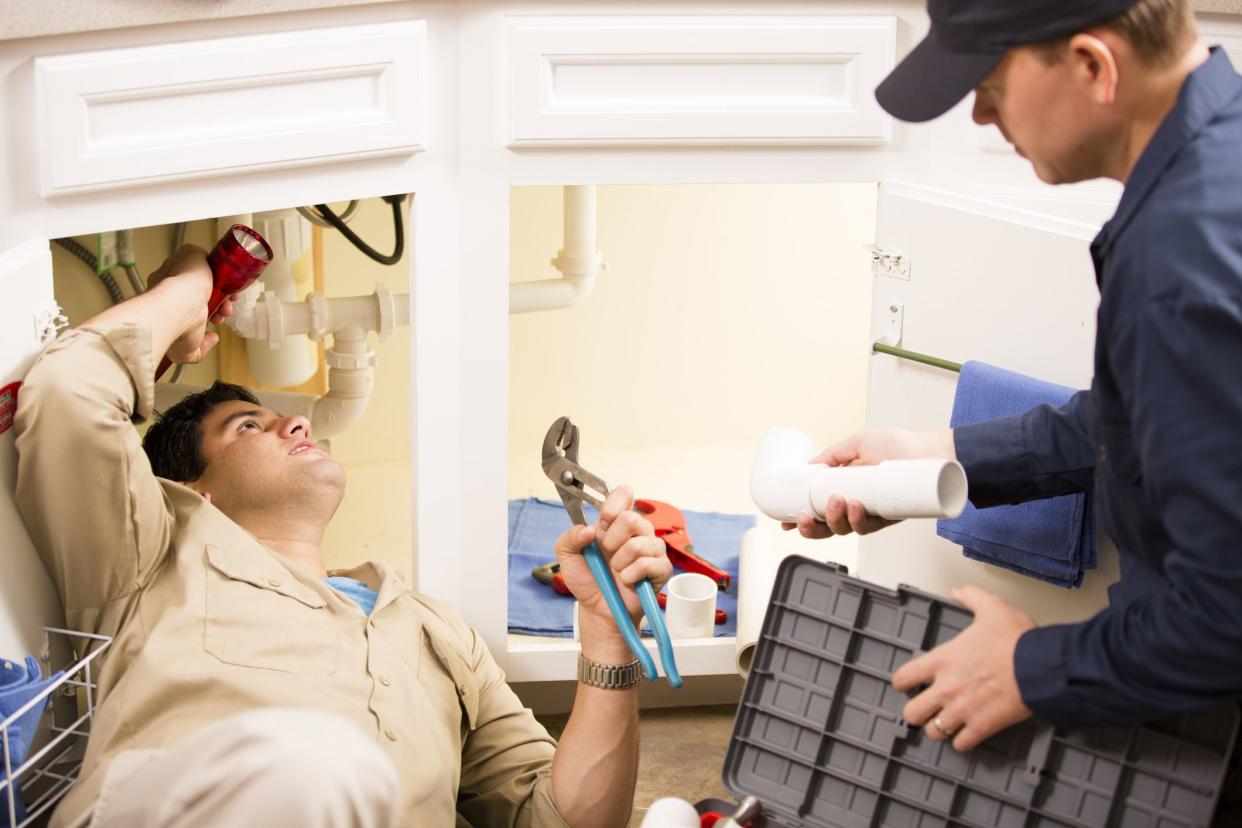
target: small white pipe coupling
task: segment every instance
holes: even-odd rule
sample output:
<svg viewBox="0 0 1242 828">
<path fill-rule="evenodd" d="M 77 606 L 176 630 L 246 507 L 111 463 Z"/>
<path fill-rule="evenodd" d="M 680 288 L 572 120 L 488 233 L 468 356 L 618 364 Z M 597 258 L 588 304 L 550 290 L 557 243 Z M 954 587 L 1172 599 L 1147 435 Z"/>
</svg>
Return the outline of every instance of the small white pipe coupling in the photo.
<svg viewBox="0 0 1242 828">
<path fill-rule="evenodd" d="M 773 519 L 794 523 L 800 514 L 808 514 L 823 522 L 827 499 L 833 494 L 862 502 L 867 513 L 891 520 L 911 518 L 955 518 L 961 514 L 967 499 L 967 479 L 963 469 L 957 461 L 937 458 L 887 461 L 871 466 L 832 467 L 808 462 L 816 455 L 815 441 L 807 435 L 789 427 L 774 427 L 765 434 L 752 467 L 750 482 L 752 498 L 759 509 Z"/>
</svg>

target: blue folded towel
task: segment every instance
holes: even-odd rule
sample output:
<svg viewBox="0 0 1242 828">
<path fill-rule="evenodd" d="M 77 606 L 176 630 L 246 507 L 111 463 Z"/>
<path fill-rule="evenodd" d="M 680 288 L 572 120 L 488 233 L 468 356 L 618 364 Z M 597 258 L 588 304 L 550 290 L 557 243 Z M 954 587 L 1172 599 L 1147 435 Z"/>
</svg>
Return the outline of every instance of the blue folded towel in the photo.
<svg viewBox="0 0 1242 828">
<path fill-rule="evenodd" d="M 1081 585 L 1084 569 L 1095 568 L 1098 561 L 1097 533 L 1091 495 L 1082 493 L 1018 504 L 997 506 L 981 510 L 968 503 L 960 518 L 937 521 L 937 534 L 962 546 L 965 556 L 1068 588 Z M 1022 414 L 1042 404 L 1063 405 L 1075 393 L 1073 389 L 1035 379 L 977 362 L 964 363 L 956 392 L 950 425 L 957 426 Z"/>
<path fill-rule="evenodd" d="M 554 561 L 553 542 L 571 523 L 562 503 L 531 498 L 509 501 L 509 593 L 508 630 L 513 633 L 572 638 L 573 597 L 557 595 L 550 586 L 540 584 L 531 575 L 532 568 Z M 686 528 L 694 543 L 696 554 L 729 572 L 732 578 L 730 589 L 717 595 L 717 607 L 729 615 L 726 624 L 715 626 L 714 636 L 719 637 L 736 635 L 737 579 L 742 534 L 756 523 L 754 516 L 685 511 Z M 597 512 L 587 507 L 587 520 L 597 520 Z"/>
<path fill-rule="evenodd" d="M 5 660 L 0 660 L 0 721 L 6 724 L 9 766 L 15 770 L 24 762 L 38 727 L 47 699 L 42 700 L 20 716 L 15 716 L 18 710 L 42 692 L 59 677 L 60 673 L 42 680 L 39 665 L 34 658 L 27 656 L 24 662 Z M 0 827 L 7 828 L 9 824 L 8 790 L 0 791 Z M 15 783 L 16 818 L 19 823 L 25 818 L 25 811 L 19 788 Z M 3 753 L 6 742 L 0 738 L 0 773 L 3 769 Z"/>
</svg>

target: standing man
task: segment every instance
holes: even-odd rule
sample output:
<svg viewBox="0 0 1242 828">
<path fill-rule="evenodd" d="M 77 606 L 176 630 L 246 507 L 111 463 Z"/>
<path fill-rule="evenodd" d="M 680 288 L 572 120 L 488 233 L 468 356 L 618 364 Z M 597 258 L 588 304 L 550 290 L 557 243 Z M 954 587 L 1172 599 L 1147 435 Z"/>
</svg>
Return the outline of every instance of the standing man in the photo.
<svg viewBox="0 0 1242 828">
<path fill-rule="evenodd" d="M 1121 579 L 1110 589 L 1110 606 L 1083 623 L 1038 627 L 1024 613 L 978 588 L 960 588 L 954 597 L 975 612 L 975 622 L 956 639 L 903 666 L 892 679 L 899 691 L 930 685 L 907 704 L 904 716 L 931 736 L 967 751 L 994 733 L 1034 714 L 1059 726 L 1135 722 L 1242 697 L 1242 281 L 1242 81 L 1223 51 L 1200 44 L 1189 0 L 930 0 L 931 33 L 879 87 L 876 97 L 890 113 L 906 121 L 926 121 L 947 111 L 974 88 L 974 121 L 996 125 L 1045 182 L 1057 184 L 1107 176 L 1126 185 L 1117 211 L 1090 247 L 1101 295 L 1093 385 L 1060 408 L 1044 406 L 1020 416 L 929 434 L 869 429 L 829 448 L 818 459 L 831 465 L 866 464 L 897 457 L 954 456 L 966 467 L 973 505 L 983 507 L 1095 490 L 1101 527 L 1121 549 Z M 864 515 L 861 504 L 833 497 L 822 525 L 803 517 L 796 526 L 807 536 L 874 531 L 885 523 Z"/>
</svg>

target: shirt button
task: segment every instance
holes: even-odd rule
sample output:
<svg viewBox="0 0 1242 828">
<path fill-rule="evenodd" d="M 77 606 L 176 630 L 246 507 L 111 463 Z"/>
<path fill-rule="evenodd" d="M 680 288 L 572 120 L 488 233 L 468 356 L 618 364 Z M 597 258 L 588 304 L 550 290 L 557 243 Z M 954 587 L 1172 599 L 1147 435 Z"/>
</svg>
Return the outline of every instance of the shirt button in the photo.
<svg viewBox="0 0 1242 828">
<path fill-rule="evenodd" d="M 390 686 L 391 682 L 387 677 L 383 676 L 379 676 L 378 680 L 380 684 L 386 687 Z"/>
<path fill-rule="evenodd" d="M 391 729 L 385 729 L 385 736 L 391 741 L 396 741 L 397 737 L 396 733 Z"/>
<path fill-rule="evenodd" d="M 1103 463 L 1107 463 L 1108 457 L 1107 447 L 1102 444 L 1098 448 L 1098 454 L 1099 462 Z"/>
<path fill-rule="evenodd" d="M 282 583 L 280 579 L 272 577 L 268 579 L 269 585 L 273 587 L 279 587 Z"/>
</svg>

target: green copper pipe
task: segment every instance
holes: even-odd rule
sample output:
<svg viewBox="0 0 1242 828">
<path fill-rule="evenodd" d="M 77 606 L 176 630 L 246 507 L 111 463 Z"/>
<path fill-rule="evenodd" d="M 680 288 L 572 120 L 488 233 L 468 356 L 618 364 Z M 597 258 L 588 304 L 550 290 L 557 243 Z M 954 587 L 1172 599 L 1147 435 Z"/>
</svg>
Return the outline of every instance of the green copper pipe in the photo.
<svg viewBox="0 0 1242 828">
<path fill-rule="evenodd" d="M 957 363 L 931 356 L 883 344 L 878 342 L 873 344 L 873 351 L 886 354 L 955 372 L 960 373 L 962 365 Z"/>
</svg>

